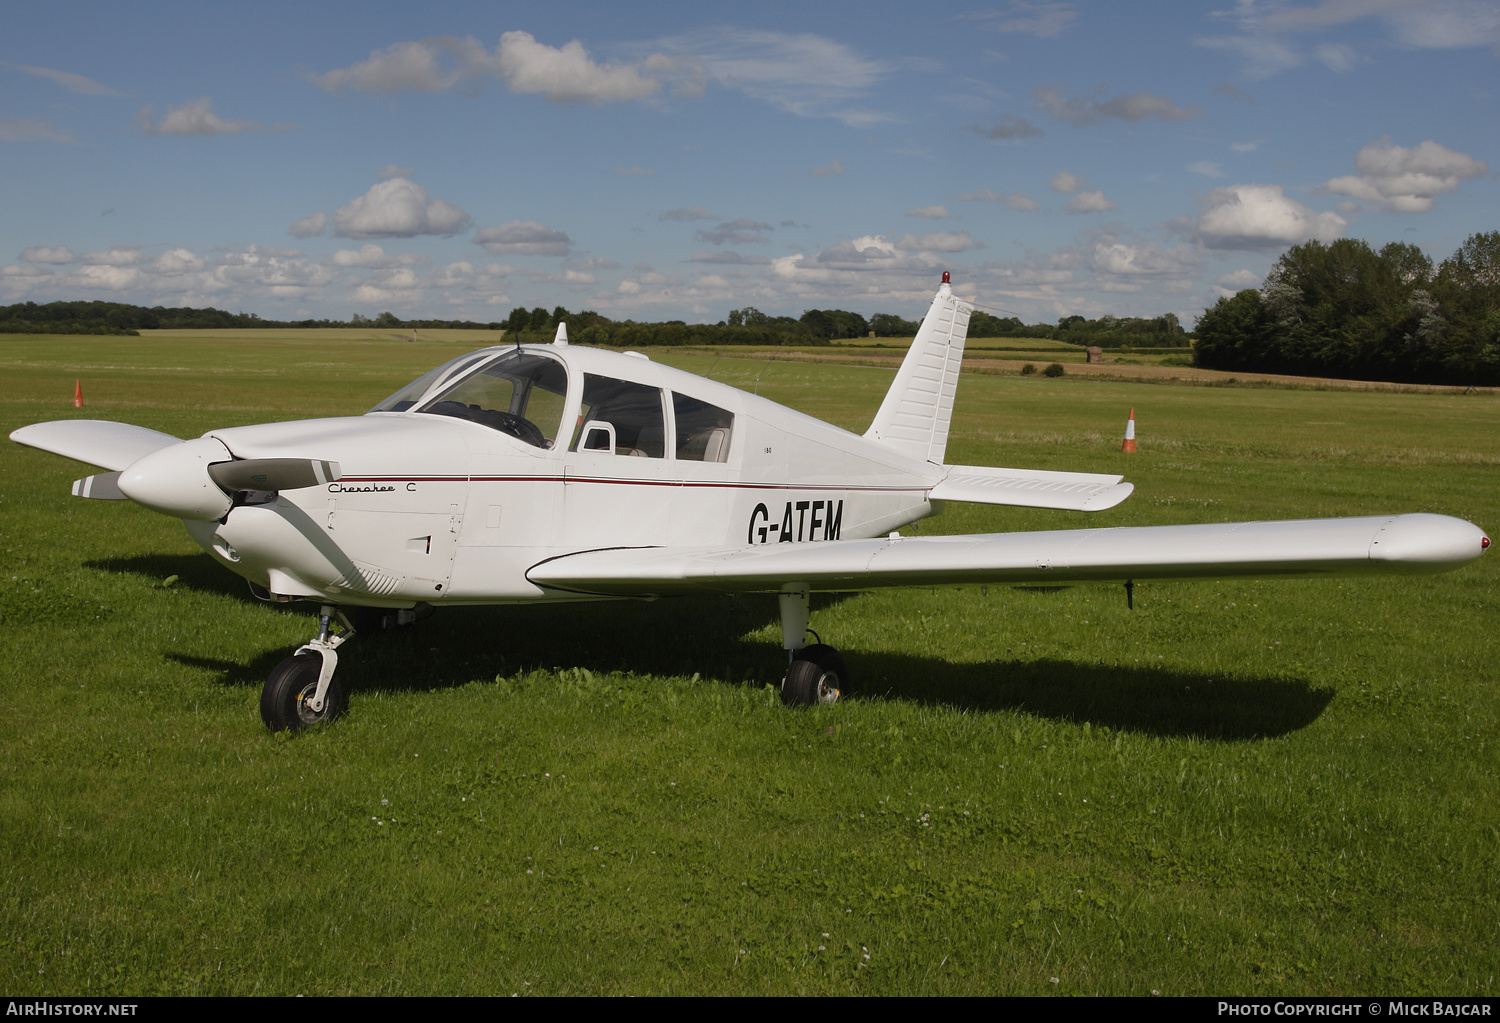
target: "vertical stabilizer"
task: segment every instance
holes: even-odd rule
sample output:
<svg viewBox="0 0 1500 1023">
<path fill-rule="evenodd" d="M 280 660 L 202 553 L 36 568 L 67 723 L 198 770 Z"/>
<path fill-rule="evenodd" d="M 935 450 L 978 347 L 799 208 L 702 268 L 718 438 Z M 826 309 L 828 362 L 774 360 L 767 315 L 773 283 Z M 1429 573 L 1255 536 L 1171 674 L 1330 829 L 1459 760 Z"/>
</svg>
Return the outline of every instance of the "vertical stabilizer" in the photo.
<svg viewBox="0 0 1500 1023">
<path fill-rule="evenodd" d="M 943 464 L 959 372 L 972 307 L 953 296 L 947 273 L 890 389 L 865 437 L 911 456 L 938 464 Z"/>
</svg>

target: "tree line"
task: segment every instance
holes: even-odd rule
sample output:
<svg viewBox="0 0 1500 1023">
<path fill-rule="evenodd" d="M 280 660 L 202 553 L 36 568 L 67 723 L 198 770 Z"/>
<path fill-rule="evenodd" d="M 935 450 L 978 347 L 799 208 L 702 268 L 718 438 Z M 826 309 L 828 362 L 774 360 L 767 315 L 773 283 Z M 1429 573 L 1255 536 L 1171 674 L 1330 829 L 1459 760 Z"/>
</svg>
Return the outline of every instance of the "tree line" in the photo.
<svg viewBox="0 0 1500 1023">
<path fill-rule="evenodd" d="M 841 309 L 809 309 L 798 317 L 769 315 L 753 307 L 732 310 L 718 323 L 689 324 L 684 321 L 645 322 L 614 320 L 592 310 L 572 312 L 564 307 L 513 308 L 505 320 L 489 322 L 402 318 L 387 310 L 371 318 L 357 312 L 346 321 L 328 319 L 270 320 L 253 313 L 231 313 L 214 308 L 147 307 L 102 301 L 61 301 L 44 304 L 29 302 L 0 307 L 0 333 L 71 333 L 132 335 L 142 329 L 324 328 L 430 329 L 453 328 L 504 330 L 509 339 L 536 342 L 552 340 L 559 323 L 568 323 L 570 341 L 616 347 L 699 345 L 806 346 L 867 337 L 908 339 L 915 335 L 921 324 L 886 312 L 869 316 Z M 1038 338 L 1105 347 L 1175 347 L 1188 345 L 1188 337 L 1172 313 L 1150 319 L 1103 316 L 1093 321 L 1077 315 L 1063 317 L 1057 324 L 1025 324 L 1015 316 L 1000 318 L 978 309 L 970 318 L 969 336 Z"/>
<path fill-rule="evenodd" d="M 312 319 L 288 321 L 267 320 L 254 313 L 231 313 L 214 308 L 150 307 L 100 301 L 59 301 L 43 304 L 28 302 L 0 307 L 0 333 L 39 333 L 133 335 L 143 329 L 311 328 L 344 327 L 415 328 L 423 329 L 454 328 L 501 330 L 505 325 L 499 322 L 481 323 L 464 320 L 402 319 L 387 311 L 371 318 L 356 313 L 347 321 Z"/>
<path fill-rule="evenodd" d="M 1205 310 L 1197 325 L 1194 364 L 1208 368 L 1420 383 L 1486 385 L 1500 384 L 1500 232 L 1472 234 L 1452 256 L 1437 265 L 1415 245 L 1393 241 L 1375 252 L 1365 240 L 1312 241 L 1290 248 L 1270 271 L 1260 289 L 1245 289 Z"/>
</svg>

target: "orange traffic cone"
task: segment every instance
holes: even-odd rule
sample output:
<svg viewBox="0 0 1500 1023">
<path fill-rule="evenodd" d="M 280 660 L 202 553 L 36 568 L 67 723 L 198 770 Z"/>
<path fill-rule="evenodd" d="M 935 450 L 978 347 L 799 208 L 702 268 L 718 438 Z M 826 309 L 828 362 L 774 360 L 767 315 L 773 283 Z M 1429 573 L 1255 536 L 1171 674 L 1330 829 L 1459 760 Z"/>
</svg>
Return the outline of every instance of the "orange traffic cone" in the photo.
<svg viewBox="0 0 1500 1023">
<path fill-rule="evenodd" d="M 73 401 L 74 408 L 80 408 L 84 405 L 81 387 L 81 380 L 75 380 L 75 393 Z"/>
<path fill-rule="evenodd" d="M 1136 453 L 1135 427 L 1134 412 L 1132 407 L 1129 417 L 1127 421 L 1123 444 L 1121 450 L 1125 453 Z"/>
</svg>

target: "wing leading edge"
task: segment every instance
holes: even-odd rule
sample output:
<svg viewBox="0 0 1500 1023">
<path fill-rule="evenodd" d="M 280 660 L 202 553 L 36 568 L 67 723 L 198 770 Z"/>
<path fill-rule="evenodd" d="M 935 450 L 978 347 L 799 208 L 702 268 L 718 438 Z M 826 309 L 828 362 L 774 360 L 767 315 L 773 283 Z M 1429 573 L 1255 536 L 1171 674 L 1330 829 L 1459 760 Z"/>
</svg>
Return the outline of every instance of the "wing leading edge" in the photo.
<svg viewBox="0 0 1500 1023">
<path fill-rule="evenodd" d="M 546 588 L 602 595 L 647 596 L 704 591 L 769 591 L 794 582 L 825 590 L 917 585 L 1137 580 L 1161 578 L 1389 573 L 1421 574 L 1448 571 L 1477 559 L 1489 543 L 1482 530 L 1467 521 L 1443 515 L 1416 513 L 1355 518 L 1113 528 L 861 540 L 726 548 L 629 548 L 586 551 L 545 560 L 528 571 L 529 580 Z"/>
</svg>

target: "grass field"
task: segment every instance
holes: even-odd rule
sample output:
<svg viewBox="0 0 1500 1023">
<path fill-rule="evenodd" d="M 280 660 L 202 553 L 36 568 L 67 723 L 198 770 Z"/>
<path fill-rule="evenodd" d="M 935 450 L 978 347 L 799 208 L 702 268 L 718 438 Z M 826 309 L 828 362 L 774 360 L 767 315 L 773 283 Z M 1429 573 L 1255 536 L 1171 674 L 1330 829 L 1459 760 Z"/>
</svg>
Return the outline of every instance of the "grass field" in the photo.
<svg viewBox="0 0 1500 1023">
<path fill-rule="evenodd" d="M 356 638 L 340 652 L 350 709 L 335 726 L 292 737 L 265 732 L 256 705 L 265 673 L 313 632 L 312 608 L 264 606 L 196 549 L 179 524 L 128 504 L 71 499 L 67 484 L 90 469 L 7 442 L 0 464 L 0 989 L 9 994 L 800 994 L 1495 994 L 1500 936 L 1496 558 L 1435 578 L 1141 584 L 1130 612 L 1118 588 L 910 590 L 816 596 L 813 627 L 845 653 L 859 693 L 831 708 L 788 711 L 768 687 L 782 672 L 774 599 L 734 599 L 674 602 L 441 610 L 411 630 Z M 1339 392 L 966 375 L 960 385 L 949 462 L 1125 472 L 1138 489 L 1122 507 L 1097 515 L 953 506 L 923 533 L 1435 511 L 1500 529 L 1500 401 L 1493 395 Z M 70 416 L 119 419 L 191 437 L 215 426 L 361 412 L 465 343 L 305 336 L 0 337 L 0 428 Z M 651 354 L 862 431 L 891 380 L 890 369 L 758 361 L 667 351 Z M 1126 411 L 1135 407 L 1141 452 L 1118 452 Z M 89 406 L 70 408 L 77 377 Z"/>
</svg>

